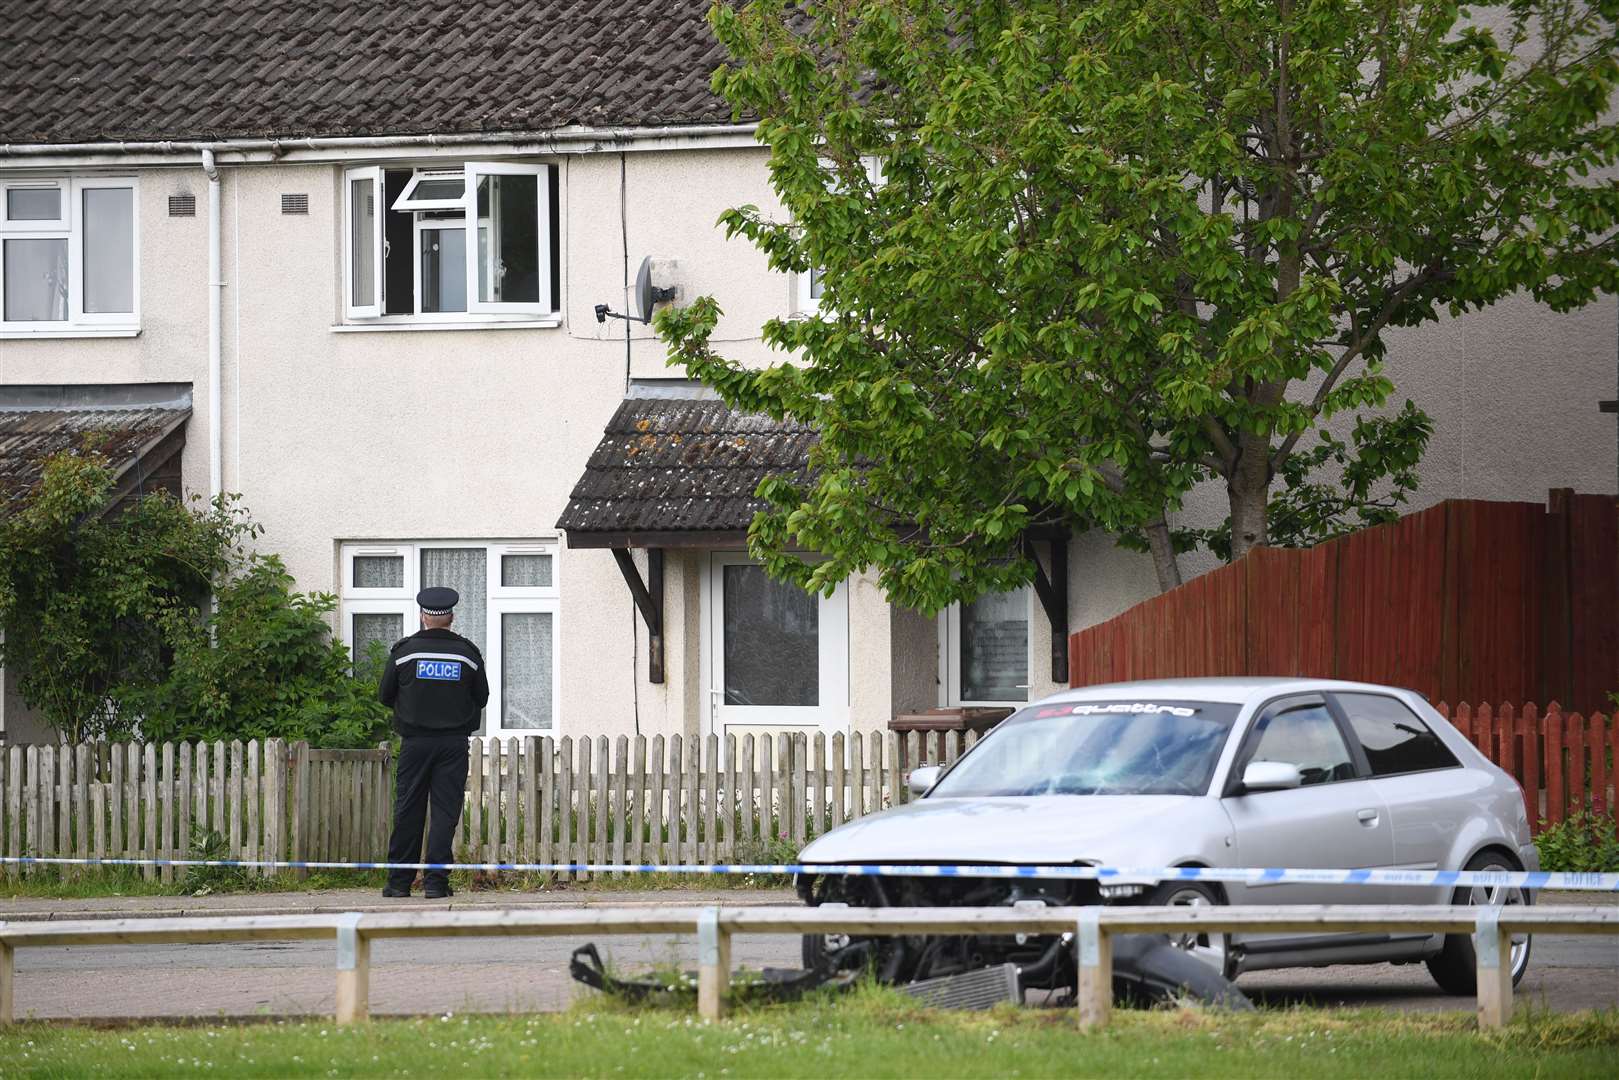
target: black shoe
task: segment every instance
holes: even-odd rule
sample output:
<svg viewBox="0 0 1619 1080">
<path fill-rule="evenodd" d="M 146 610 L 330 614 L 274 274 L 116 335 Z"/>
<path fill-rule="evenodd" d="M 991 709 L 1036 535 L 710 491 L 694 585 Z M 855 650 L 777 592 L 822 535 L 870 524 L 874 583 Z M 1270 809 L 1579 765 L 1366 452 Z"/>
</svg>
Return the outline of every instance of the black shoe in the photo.
<svg viewBox="0 0 1619 1080">
<path fill-rule="evenodd" d="M 412 895 L 409 887 L 399 887 L 389 884 L 383 889 L 381 895 L 386 898 L 408 898 Z"/>
<path fill-rule="evenodd" d="M 453 894 L 453 889 L 447 884 L 441 885 L 430 885 L 426 887 L 424 894 L 425 898 L 429 900 L 436 900 L 450 898 Z"/>
</svg>

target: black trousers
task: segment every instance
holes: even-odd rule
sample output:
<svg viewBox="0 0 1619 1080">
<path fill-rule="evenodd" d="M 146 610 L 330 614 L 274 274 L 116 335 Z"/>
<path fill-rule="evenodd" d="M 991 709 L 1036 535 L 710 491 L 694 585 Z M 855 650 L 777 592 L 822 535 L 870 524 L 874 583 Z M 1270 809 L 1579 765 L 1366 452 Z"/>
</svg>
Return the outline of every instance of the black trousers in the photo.
<svg viewBox="0 0 1619 1080">
<path fill-rule="evenodd" d="M 403 738 L 398 764 L 393 829 L 388 851 L 388 862 L 415 862 L 448 863 L 453 859 L 453 842 L 462 808 L 469 763 L 469 745 L 466 735 Z M 390 870 L 389 885 L 407 889 L 415 878 L 415 870 Z M 445 871 L 425 871 L 427 887 L 446 884 L 449 874 Z M 430 800 L 431 808 L 425 859 L 421 859 L 421 842 Z"/>
</svg>

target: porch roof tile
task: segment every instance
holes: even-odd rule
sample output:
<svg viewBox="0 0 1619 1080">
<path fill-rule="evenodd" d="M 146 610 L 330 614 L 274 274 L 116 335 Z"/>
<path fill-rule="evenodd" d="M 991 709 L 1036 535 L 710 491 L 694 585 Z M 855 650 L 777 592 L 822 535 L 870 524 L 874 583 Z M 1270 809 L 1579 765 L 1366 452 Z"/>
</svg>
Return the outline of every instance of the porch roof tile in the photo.
<svg viewBox="0 0 1619 1080">
<path fill-rule="evenodd" d="M 185 423 L 191 413 L 190 407 L 176 405 L 115 407 L 13 408 L 0 403 L 0 517 L 11 515 L 19 502 L 39 484 L 46 459 L 63 451 L 95 449 L 109 460 L 115 475 L 121 477 L 137 464 L 139 457 Z"/>
<path fill-rule="evenodd" d="M 618 407 L 574 488 L 557 527 L 574 534 L 743 532 L 765 503 L 753 494 L 764 477 L 781 473 L 798 479 L 806 475 L 809 453 L 817 437 L 812 429 L 800 423 L 733 411 L 721 401 L 629 397 Z"/>
</svg>

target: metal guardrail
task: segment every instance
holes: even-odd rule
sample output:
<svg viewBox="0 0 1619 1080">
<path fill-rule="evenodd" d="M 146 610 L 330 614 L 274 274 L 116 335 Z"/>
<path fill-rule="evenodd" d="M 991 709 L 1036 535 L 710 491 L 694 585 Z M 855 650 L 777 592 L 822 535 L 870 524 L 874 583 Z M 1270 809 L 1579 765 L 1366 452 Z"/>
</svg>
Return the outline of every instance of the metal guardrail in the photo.
<svg viewBox="0 0 1619 1080">
<path fill-rule="evenodd" d="M 731 937 L 736 934 L 850 933 L 867 935 L 1073 933 L 1078 954 L 1078 1021 L 1091 1030 L 1108 1023 L 1112 1006 L 1112 935 L 1122 933 L 1282 931 L 1346 932 L 1383 930 L 1472 935 L 1478 960 L 1478 1018 L 1481 1029 L 1505 1026 L 1512 1014 L 1511 935 L 1517 932 L 1619 934 L 1619 908 L 1522 906 L 1497 907 L 1332 905 L 1314 906 L 973 908 L 777 908 L 720 906 L 655 909 L 607 907 L 533 911 L 436 911 L 310 915 L 95 920 L 0 924 L 0 1025 L 14 1022 L 15 952 L 18 948 L 75 945 L 205 943 L 254 940 L 333 940 L 336 945 L 336 1023 L 348 1025 L 369 1017 L 370 944 L 384 938 L 427 937 L 696 934 L 699 958 L 698 1009 L 704 1019 L 723 1017 L 730 974 Z"/>
</svg>

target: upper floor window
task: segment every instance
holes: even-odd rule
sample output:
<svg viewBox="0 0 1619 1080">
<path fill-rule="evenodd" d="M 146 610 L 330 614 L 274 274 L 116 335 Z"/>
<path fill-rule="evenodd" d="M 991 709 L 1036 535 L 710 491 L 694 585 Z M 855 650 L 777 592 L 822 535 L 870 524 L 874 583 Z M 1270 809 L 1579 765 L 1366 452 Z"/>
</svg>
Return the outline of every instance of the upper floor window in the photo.
<svg viewBox="0 0 1619 1080">
<path fill-rule="evenodd" d="M 137 322 L 137 286 L 135 181 L 131 178 L 76 177 L 42 178 L 0 180 L 0 331 L 71 331 L 77 329 L 133 328 Z"/>
<path fill-rule="evenodd" d="M 459 166 L 422 168 L 363 167 L 344 171 L 345 233 L 345 312 L 352 319 L 419 318 L 424 321 L 548 316 L 560 309 L 554 166 L 470 161 Z"/>
</svg>

